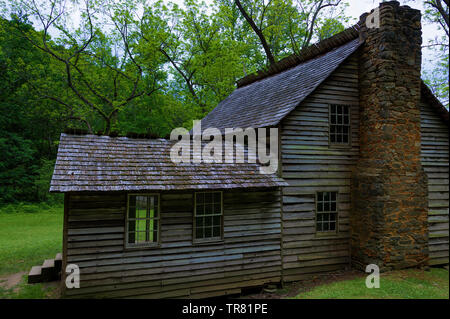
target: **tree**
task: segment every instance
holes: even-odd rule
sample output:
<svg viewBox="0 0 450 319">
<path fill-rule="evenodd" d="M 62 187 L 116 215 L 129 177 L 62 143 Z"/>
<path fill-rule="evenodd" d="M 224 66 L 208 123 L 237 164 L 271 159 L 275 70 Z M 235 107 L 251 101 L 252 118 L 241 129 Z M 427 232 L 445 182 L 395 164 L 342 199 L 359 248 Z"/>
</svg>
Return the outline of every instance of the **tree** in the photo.
<svg viewBox="0 0 450 319">
<path fill-rule="evenodd" d="M 302 0 L 297 0 L 296 5 L 293 1 L 275 0 L 233 0 L 235 5 L 239 10 L 242 16 L 257 36 L 267 58 L 268 64 L 273 64 L 280 58 L 293 53 L 297 53 L 304 48 L 309 46 L 314 37 L 318 39 L 328 36 L 343 30 L 342 22 L 345 20 L 343 16 L 343 9 L 346 5 L 340 0 L 322 0 L 318 1 Z"/>
<path fill-rule="evenodd" d="M 422 47 L 432 50 L 437 57 L 437 61 L 432 71 L 424 71 L 424 80 L 430 87 L 433 92 L 448 109 L 449 105 L 449 33 L 449 0 L 431 0 L 429 1 L 424 1 L 425 10 L 423 16 L 425 22 L 434 24 L 437 28 L 437 34 L 441 33 L 443 34 L 437 36 Z"/>
<path fill-rule="evenodd" d="M 98 115 L 103 121 L 103 133 L 109 134 L 117 119 L 117 114 L 128 106 L 134 101 L 144 96 L 149 96 L 161 88 L 158 82 L 161 77 L 159 63 L 152 63 L 142 64 L 141 52 L 135 52 L 135 37 L 129 27 L 128 2 L 115 2 L 111 4 L 104 1 L 85 0 L 83 6 L 79 8 L 81 21 L 79 27 L 71 31 L 65 21 L 67 17 L 68 9 L 64 0 L 53 0 L 49 2 L 38 3 L 34 0 L 22 0 L 12 6 L 16 12 L 25 12 L 28 17 L 39 22 L 41 27 L 41 38 L 32 37 L 26 30 L 18 27 L 24 38 L 37 48 L 59 63 L 65 69 L 65 85 L 70 91 L 70 98 L 56 94 L 59 92 L 41 92 L 43 97 L 63 105 L 68 111 L 70 117 L 84 122 L 91 132 L 92 128 L 89 117 L 90 111 Z M 51 33 L 60 35 L 55 42 L 50 39 Z M 113 29 L 107 34 L 101 31 L 111 25 Z M 74 8 L 77 4 L 72 0 L 71 4 Z M 36 91 L 40 88 L 35 86 Z"/>
</svg>

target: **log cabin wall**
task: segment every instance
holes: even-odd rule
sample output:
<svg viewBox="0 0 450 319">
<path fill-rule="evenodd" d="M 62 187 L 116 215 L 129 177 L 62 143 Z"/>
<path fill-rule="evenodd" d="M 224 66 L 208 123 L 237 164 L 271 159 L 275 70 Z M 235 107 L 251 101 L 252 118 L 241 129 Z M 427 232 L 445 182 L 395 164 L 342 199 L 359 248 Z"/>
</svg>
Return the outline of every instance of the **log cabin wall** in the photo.
<svg viewBox="0 0 450 319">
<path fill-rule="evenodd" d="M 283 215 L 283 277 L 285 281 L 298 280 L 317 273 L 341 269 L 349 265 L 350 261 L 349 244 L 349 216 L 351 207 L 350 192 L 352 169 L 356 164 L 359 152 L 358 73 L 358 62 L 357 57 L 354 53 L 304 101 L 281 122 L 281 139 L 282 177 L 291 185 L 282 189 Z M 316 235 L 315 222 L 315 210 L 316 192 L 323 191 L 338 191 L 338 233 L 327 236 Z M 346 147 L 329 146 L 329 103 L 350 105 L 351 123 L 351 145 Z"/>
<path fill-rule="evenodd" d="M 271 282 L 279 282 L 281 278 L 281 223 L 280 190 L 270 189 L 223 191 L 223 205 L 224 237 L 222 242 L 211 244 L 193 244 L 193 191 L 173 192 L 160 192 L 161 231 L 160 248 L 124 249 L 124 239 L 127 193 L 67 193 L 66 208 L 64 264 L 77 264 L 80 268 L 80 289 L 64 289 L 66 297 L 158 298 L 171 297 L 196 298 L 238 293 L 245 287 L 258 286 Z"/>
<path fill-rule="evenodd" d="M 421 162 L 426 174 L 428 178 L 428 212 L 429 234 L 429 251 L 430 265 L 449 264 L 449 140 L 448 127 L 430 105 L 422 98 L 420 105 L 421 109 Z"/>
</svg>

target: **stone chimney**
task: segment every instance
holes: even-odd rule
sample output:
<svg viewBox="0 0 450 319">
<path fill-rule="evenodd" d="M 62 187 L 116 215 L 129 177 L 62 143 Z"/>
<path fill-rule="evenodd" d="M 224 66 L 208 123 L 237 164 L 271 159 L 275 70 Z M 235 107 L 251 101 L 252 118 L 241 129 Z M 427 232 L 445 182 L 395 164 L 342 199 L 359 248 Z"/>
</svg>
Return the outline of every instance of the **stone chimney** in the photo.
<svg viewBox="0 0 450 319">
<path fill-rule="evenodd" d="M 420 159 L 421 138 L 420 133 L 420 109 L 419 105 L 421 81 L 420 77 L 421 65 L 421 12 L 406 6 L 400 6 L 397 1 L 382 2 L 378 8 L 360 18 L 360 38 L 365 41 L 361 48 L 359 65 L 360 103 L 360 158 L 353 174 L 352 187 L 353 210 L 350 218 L 352 258 L 355 267 L 364 267 L 368 264 L 377 264 L 381 270 L 397 269 L 427 264 L 428 254 L 428 231 L 427 220 L 428 200 L 427 181 Z"/>
</svg>

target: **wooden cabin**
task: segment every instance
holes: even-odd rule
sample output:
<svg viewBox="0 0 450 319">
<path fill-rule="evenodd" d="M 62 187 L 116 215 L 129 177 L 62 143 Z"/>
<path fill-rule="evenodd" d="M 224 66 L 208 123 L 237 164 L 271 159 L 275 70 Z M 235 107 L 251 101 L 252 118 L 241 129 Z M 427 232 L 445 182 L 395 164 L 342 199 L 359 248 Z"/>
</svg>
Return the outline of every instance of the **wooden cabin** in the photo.
<svg viewBox="0 0 450 319">
<path fill-rule="evenodd" d="M 392 1 L 380 4 L 381 29 L 370 29 L 365 25 L 366 13 L 357 25 L 279 62 L 268 69 L 240 80 L 237 89 L 202 120 L 202 128 L 279 128 L 280 163 L 278 174 L 259 174 L 257 164 L 173 164 L 169 158 L 171 141 L 87 135 L 62 135 L 50 191 L 65 193 L 63 265 L 74 264 L 80 266 L 81 286 L 77 289 L 64 289 L 65 296 L 78 297 L 198 298 L 238 293 L 244 288 L 307 278 L 315 274 L 375 263 L 383 270 L 449 264 L 448 186 L 449 160 L 448 112 L 420 79 L 420 13 Z"/>
</svg>

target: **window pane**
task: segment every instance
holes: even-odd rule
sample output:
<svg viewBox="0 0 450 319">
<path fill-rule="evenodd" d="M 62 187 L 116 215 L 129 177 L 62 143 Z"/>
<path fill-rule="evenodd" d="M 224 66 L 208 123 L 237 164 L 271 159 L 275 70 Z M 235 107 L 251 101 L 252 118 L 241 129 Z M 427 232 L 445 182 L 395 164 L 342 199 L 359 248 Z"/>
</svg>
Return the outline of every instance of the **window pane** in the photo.
<svg viewBox="0 0 450 319">
<path fill-rule="evenodd" d="M 196 228 L 196 238 L 201 238 L 205 237 L 203 235 L 203 228 Z"/>
<path fill-rule="evenodd" d="M 335 222 L 330 222 L 330 230 L 332 231 L 336 229 L 335 226 Z"/>
<path fill-rule="evenodd" d="M 213 219 L 213 226 L 215 226 L 220 225 L 221 217 L 222 216 L 214 216 Z"/>
<path fill-rule="evenodd" d="M 211 227 L 212 225 L 213 217 L 211 216 L 207 216 L 209 217 L 205 217 L 205 227 Z"/>
<path fill-rule="evenodd" d="M 213 201 L 213 194 L 211 193 L 206 193 L 204 194 L 205 198 L 205 202 L 206 204 L 214 202 Z"/>
<path fill-rule="evenodd" d="M 220 235 L 220 227 L 214 227 L 213 230 L 213 237 L 219 237 Z"/>
<path fill-rule="evenodd" d="M 148 242 L 147 237 L 148 239 L 148 233 L 145 231 L 139 231 L 138 233 L 137 231 L 138 237 L 138 238 L 137 242 L 139 243 L 143 243 Z"/>
<path fill-rule="evenodd" d="M 322 226 L 322 230 L 324 231 L 328 231 L 329 230 L 329 226 L 328 222 L 324 222 Z"/>
<path fill-rule="evenodd" d="M 204 217 L 197 217 L 196 220 L 196 227 L 203 227 L 204 225 Z"/>
<path fill-rule="evenodd" d="M 202 204 L 204 203 L 204 193 L 196 193 L 196 203 L 201 205 Z"/>
<path fill-rule="evenodd" d="M 196 215 L 204 215 L 204 207 L 203 203 L 202 205 L 197 204 L 196 209 Z"/>
<path fill-rule="evenodd" d="M 322 220 L 322 214 L 317 214 L 317 221 L 321 222 Z"/>
<path fill-rule="evenodd" d="M 132 244 L 133 243 L 135 243 L 135 232 L 133 231 L 129 231 L 128 236 L 128 242 Z"/>
<path fill-rule="evenodd" d="M 214 203 L 221 204 L 221 193 L 217 192 L 215 193 L 214 194 Z"/>
<path fill-rule="evenodd" d="M 212 236 L 212 229 L 211 227 L 207 227 L 206 229 L 205 227 L 205 238 L 213 237 Z"/>
<path fill-rule="evenodd" d="M 329 210 L 333 211 L 336 211 L 336 204 L 337 203 L 333 202 L 331 204 L 331 209 Z"/>
<path fill-rule="evenodd" d="M 212 215 L 214 212 L 213 208 L 213 204 L 212 203 L 210 204 L 205 204 L 205 215 Z"/>
<path fill-rule="evenodd" d="M 316 230 L 318 231 L 322 231 L 322 223 L 320 222 L 321 223 L 317 223 L 317 227 Z"/>
<path fill-rule="evenodd" d="M 323 203 L 321 202 L 320 201 L 317 205 L 317 210 L 318 212 L 322 212 L 323 210 Z"/>
</svg>

